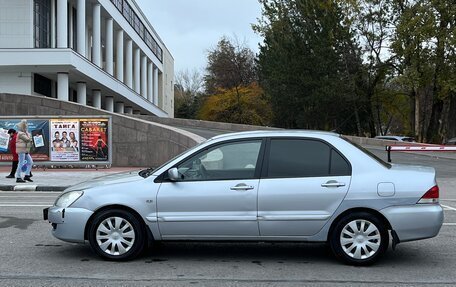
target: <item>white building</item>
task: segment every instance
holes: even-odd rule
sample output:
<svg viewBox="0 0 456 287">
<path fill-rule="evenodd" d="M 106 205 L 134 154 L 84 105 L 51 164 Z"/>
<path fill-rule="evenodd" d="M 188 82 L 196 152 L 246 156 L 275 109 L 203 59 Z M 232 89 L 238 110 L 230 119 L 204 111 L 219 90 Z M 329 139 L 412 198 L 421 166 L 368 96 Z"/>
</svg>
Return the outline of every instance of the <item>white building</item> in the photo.
<svg viewBox="0 0 456 287">
<path fill-rule="evenodd" d="M 174 61 L 170 53 L 134 0 L 0 0 L 0 93 L 38 95 L 57 98 L 66 101 L 71 101 L 121 113 L 132 113 L 151 114 L 163 117 L 173 117 L 173 97 Z"/>
</svg>

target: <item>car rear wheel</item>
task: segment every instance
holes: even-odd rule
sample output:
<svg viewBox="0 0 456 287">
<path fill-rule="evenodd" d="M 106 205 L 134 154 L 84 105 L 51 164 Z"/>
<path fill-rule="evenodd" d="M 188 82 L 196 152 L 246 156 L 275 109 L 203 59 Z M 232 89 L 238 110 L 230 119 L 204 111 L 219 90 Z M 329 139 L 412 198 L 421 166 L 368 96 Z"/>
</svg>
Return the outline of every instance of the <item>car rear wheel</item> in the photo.
<svg viewBox="0 0 456 287">
<path fill-rule="evenodd" d="M 136 257 L 144 250 L 146 235 L 142 224 L 132 213 L 120 209 L 103 211 L 95 215 L 89 230 L 89 241 L 90 245 L 95 252 L 104 259 L 113 260 L 128 260 Z"/>
<path fill-rule="evenodd" d="M 330 237 L 330 242 L 331 248 L 336 257 L 351 265 L 369 265 L 375 262 L 386 252 L 389 242 L 389 238 L 388 229 L 382 221 L 372 214 L 364 212 L 360 212 L 345 216 L 337 223 Z"/>
</svg>

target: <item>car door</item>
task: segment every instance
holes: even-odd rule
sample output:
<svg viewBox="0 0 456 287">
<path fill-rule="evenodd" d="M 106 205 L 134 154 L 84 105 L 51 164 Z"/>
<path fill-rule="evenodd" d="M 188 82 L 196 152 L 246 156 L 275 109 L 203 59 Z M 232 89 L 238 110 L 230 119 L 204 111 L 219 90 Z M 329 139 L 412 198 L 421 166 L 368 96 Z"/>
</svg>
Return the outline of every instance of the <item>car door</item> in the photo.
<svg viewBox="0 0 456 287">
<path fill-rule="evenodd" d="M 164 179 L 161 185 L 157 197 L 158 223 L 162 238 L 201 238 L 218 239 L 238 237 L 259 237 L 259 232 L 257 220 L 257 195 L 262 155 L 264 148 L 263 139 L 251 139 L 253 140 L 233 141 L 217 144 L 198 152 L 176 165 L 181 179 L 175 182 Z"/>
<path fill-rule="evenodd" d="M 316 234 L 325 224 L 341 203 L 349 188 L 351 177 L 351 167 L 349 163 L 335 148 L 320 140 L 295 138 L 272 138 L 268 143 L 266 150 L 266 157 L 260 183 L 258 199 L 258 215 L 260 232 L 261 236 L 308 236 Z"/>
</svg>

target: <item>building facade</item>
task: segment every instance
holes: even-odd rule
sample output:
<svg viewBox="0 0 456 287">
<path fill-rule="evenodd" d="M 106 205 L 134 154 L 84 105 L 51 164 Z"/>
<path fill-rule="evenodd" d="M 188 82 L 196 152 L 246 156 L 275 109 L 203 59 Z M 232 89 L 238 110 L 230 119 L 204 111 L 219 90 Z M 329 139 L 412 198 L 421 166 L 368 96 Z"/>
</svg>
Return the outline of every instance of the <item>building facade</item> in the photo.
<svg viewBox="0 0 456 287">
<path fill-rule="evenodd" d="M 118 113 L 155 115 L 161 117 L 173 117 L 174 59 L 134 0 L 0 0 L 0 93 L 6 93 L 45 96 L 78 103 Z"/>
</svg>

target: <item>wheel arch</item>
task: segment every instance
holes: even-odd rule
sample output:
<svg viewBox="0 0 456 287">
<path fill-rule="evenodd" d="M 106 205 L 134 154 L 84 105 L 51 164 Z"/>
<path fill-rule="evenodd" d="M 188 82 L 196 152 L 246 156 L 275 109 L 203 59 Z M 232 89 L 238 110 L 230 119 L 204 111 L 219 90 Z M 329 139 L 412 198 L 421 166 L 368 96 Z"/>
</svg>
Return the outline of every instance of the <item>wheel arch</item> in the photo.
<svg viewBox="0 0 456 287">
<path fill-rule="evenodd" d="M 124 205 L 116 204 L 111 204 L 113 205 L 109 205 L 101 207 L 93 212 L 93 213 L 87 221 L 85 226 L 84 233 L 84 240 L 88 240 L 88 235 L 90 227 L 93 221 L 97 214 L 104 211 L 108 210 L 117 209 L 123 210 L 129 212 L 135 217 L 138 219 L 144 229 L 145 232 L 147 236 L 147 241 L 150 242 L 154 240 L 152 233 L 150 229 L 146 223 L 143 218 L 137 211 L 130 207 Z"/>
<path fill-rule="evenodd" d="M 384 215 L 378 211 L 374 209 L 362 207 L 357 207 L 355 208 L 351 208 L 346 210 L 337 216 L 332 222 L 327 235 L 327 241 L 329 241 L 329 239 L 335 227 L 340 220 L 347 215 L 353 213 L 360 212 L 364 212 L 369 213 L 374 216 L 381 220 L 385 225 L 388 230 L 392 230 L 392 227 L 390 223 Z"/>
</svg>

